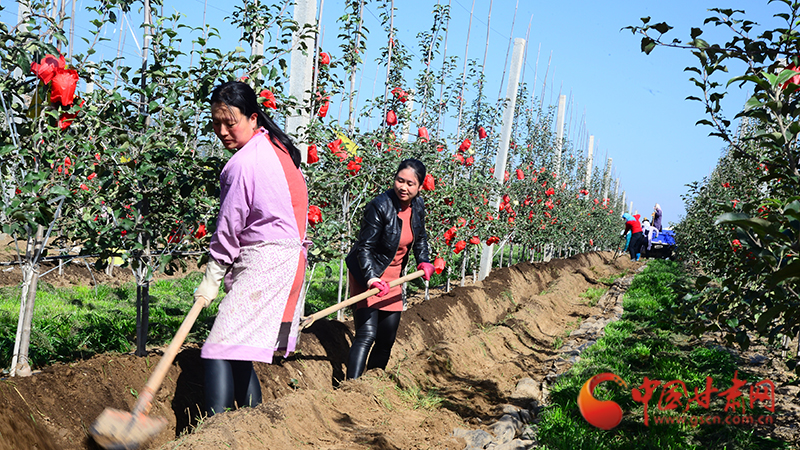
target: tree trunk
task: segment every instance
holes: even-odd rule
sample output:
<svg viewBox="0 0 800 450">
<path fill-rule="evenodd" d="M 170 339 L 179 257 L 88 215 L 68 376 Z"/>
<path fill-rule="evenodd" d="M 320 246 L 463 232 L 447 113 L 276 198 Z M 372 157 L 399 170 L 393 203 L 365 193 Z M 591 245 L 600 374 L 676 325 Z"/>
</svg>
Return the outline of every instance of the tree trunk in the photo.
<svg viewBox="0 0 800 450">
<path fill-rule="evenodd" d="M 337 304 L 342 302 L 343 291 L 343 287 L 344 271 L 345 261 L 343 257 L 339 262 L 339 272 L 337 294 Z M 343 313 L 341 309 L 337 313 L 337 320 L 343 320 Z"/>
<path fill-rule="evenodd" d="M 478 262 L 479 256 L 478 245 L 474 248 L 476 249 L 475 256 L 475 261 L 473 262 L 472 273 L 473 279 L 473 283 L 477 283 L 477 274 L 476 267 L 478 266 Z"/>
<path fill-rule="evenodd" d="M 10 371 L 10 376 L 31 376 L 31 370 L 28 357 L 29 352 L 31 327 L 38 280 L 38 265 L 36 261 L 42 246 L 44 227 L 39 224 L 35 237 L 29 237 L 26 249 L 25 263 L 23 267 L 23 284 L 21 296 L 20 314 L 15 342 L 15 349 L 12 359 L 12 365 Z"/>
<path fill-rule="evenodd" d="M 464 254 L 462 260 L 461 275 L 460 286 L 465 286 L 466 267 L 468 252 L 469 254 L 468 250 L 465 249 Z"/>
<path fill-rule="evenodd" d="M 136 340 L 137 346 L 135 354 L 138 356 L 147 356 L 146 345 L 148 339 L 149 323 L 149 281 L 145 281 L 142 285 L 137 283 L 136 316 Z"/>
</svg>

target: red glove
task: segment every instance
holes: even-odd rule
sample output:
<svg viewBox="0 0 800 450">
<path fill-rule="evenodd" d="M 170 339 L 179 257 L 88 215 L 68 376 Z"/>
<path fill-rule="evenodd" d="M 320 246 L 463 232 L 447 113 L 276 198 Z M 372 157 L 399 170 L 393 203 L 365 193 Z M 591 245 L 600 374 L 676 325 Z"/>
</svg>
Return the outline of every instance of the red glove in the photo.
<svg viewBox="0 0 800 450">
<path fill-rule="evenodd" d="M 421 262 L 417 267 L 418 270 L 423 270 L 425 274 L 421 277 L 425 280 L 428 281 L 434 272 L 434 267 L 431 263 L 427 262 Z"/>
<path fill-rule="evenodd" d="M 385 280 L 380 280 L 372 283 L 370 287 L 372 288 L 376 288 L 380 290 L 380 292 L 376 294 L 378 297 L 382 297 L 388 294 L 390 290 L 389 282 L 388 284 Z"/>
</svg>

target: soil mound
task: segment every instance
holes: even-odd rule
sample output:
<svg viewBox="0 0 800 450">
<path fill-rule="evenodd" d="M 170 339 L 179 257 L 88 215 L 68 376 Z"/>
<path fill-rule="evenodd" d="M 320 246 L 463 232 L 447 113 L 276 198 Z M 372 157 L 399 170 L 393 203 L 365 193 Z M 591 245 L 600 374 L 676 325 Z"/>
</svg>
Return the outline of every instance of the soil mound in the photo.
<svg viewBox="0 0 800 450">
<path fill-rule="evenodd" d="M 356 381 L 342 381 L 353 332 L 352 323 L 319 320 L 302 334 L 298 352 L 271 365 L 257 364 L 256 369 L 262 385 L 264 403 L 258 407 L 228 412 L 209 418 L 203 417 L 203 371 L 198 347 L 188 346 L 181 351 L 157 395 L 150 414 L 167 418 L 170 427 L 149 444 L 149 448 L 191 449 L 248 448 L 293 449 L 301 448 L 350 449 L 464 448 L 464 439 L 452 437 L 454 428 L 487 423 L 508 403 L 526 408 L 531 400 L 512 397 L 517 381 L 526 376 L 541 381 L 551 368 L 542 363 L 556 356 L 556 346 L 587 317 L 603 313 L 598 306 L 590 306 L 579 296 L 590 287 L 604 286 L 601 280 L 642 266 L 623 257 L 612 261 L 610 253 L 585 253 L 563 260 L 494 269 L 488 279 L 414 305 L 404 314 L 387 371 L 372 370 Z M 28 378 L 5 379 L 0 385 L 0 449 L 97 449 L 86 430 L 106 406 L 129 411 L 161 354 L 156 349 L 143 359 L 132 355 L 104 354 L 77 363 L 53 365 Z"/>
</svg>

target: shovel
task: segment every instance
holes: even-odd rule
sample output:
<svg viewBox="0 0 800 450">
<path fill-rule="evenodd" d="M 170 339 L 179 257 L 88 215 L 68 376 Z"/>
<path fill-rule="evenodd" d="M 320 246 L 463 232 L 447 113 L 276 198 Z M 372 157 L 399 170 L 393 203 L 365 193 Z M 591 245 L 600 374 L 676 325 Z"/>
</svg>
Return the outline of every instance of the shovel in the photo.
<svg viewBox="0 0 800 450">
<path fill-rule="evenodd" d="M 317 320 L 339 310 L 363 300 L 380 292 L 376 287 L 365 292 L 350 298 L 335 305 L 329 307 L 311 315 L 306 317 L 301 317 L 299 327 L 300 330 L 306 328 L 312 324 Z M 393 287 L 412 280 L 413 280 L 425 274 L 423 270 L 419 270 L 400 278 L 389 282 L 389 287 Z"/>
<path fill-rule="evenodd" d="M 160 433 L 167 426 L 167 420 L 159 417 L 148 417 L 147 415 L 152 405 L 152 401 L 177 354 L 192 326 L 207 302 L 204 298 L 198 297 L 161 359 L 155 368 L 143 390 L 139 392 L 138 400 L 131 412 L 124 411 L 111 408 L 106 408 L 88 430 L 96 443 L 106 449 L 115 450 L 133 450 Z"/>
</svg>

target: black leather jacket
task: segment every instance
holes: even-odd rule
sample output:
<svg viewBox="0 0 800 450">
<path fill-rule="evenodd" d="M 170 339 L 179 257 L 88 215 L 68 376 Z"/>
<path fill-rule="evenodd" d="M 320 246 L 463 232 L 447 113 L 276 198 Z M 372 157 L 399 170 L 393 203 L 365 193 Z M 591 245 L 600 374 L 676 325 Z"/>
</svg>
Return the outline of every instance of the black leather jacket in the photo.
<svg viewBox="0 0 800 450">
<path fill-rule="evenodd" d="M 358 239 L 345 259 L 348 268 L 355 280 L 359 282 L 362 286 L 368 288 L 367 281 L 374 278 L 380 278 L 396 255 L 399 244 L 402 228 L 402 222 L 398 215 L 400 208 L 400 203 L 393 189 L 390 189 L 376 197 L 365 207 Z M 411 227 L 414 238 L 411 247 L 414 253 L 417 263 L 430 262 L 427 238 L 425 227 L 425 211 L 423 199 L 418 195 L 411 201 L 412 215 Z M 401 264 L 404 269 L 408 261 L 408 253 Z"/>
</svg>

